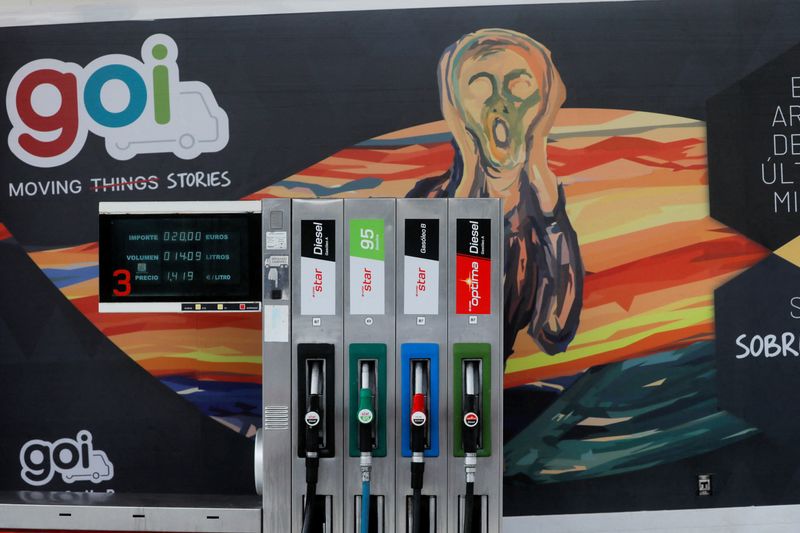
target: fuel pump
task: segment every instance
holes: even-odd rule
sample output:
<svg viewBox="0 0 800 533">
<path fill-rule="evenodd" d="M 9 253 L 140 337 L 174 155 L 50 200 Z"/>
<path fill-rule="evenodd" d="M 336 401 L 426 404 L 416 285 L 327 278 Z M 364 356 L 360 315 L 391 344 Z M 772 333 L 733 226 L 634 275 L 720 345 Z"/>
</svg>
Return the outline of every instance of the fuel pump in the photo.
<svg viewBox="0 0 800 533">
<path fill-rule="evenodd" d="M 480 405 L 478 393 L 479 388 L 478 377 L 478 362 L 468 360 L 465 364 L 464 391 L 464 399 L 462 405 L 461 421 L 463 425 L 462 432 L 462 441 L 465 454 L 464 466 L 465 474 L 464 533 L 473 533 L 474 503 L 474 490 L 477 462 L 478 438 L 479 440 L 481 419 L 480 412 Z"/>
<path fill-rule="evenodd" d="M 281 376 L 292 387 L 293 437 L 290 460 L 292 464 L 292 506 L 277 512 L 292 513 L 291 533 L 342 533 L 344 520 L 343 467 L 344 429 L 343 418 L 344 376 L 342 271 L 343 213 L 343 200 L 292 200 L 291 217 L 291 268 L 292 272 L 291 309 L 291 376 Z"/>
<path fill-rule="evenodd" d="M 373 427 L 375 420 L 375 414 L 374 397 L 371 386 L 370 371 L 370 365 L 366 362 L 362 362 L 360 373 L 360 384 L 358 410 L 359 433 L 358 438 L 358 443 L 360 454 L 360 462 L 362 489 L 361 504 L 361 533 L 370 533 L 370 489 L 372 462 L 372 453 L 374 444 Z"/>
<path fill-rule="evenodd" d="M 344 529 L 347 533 L 395 533 L 394 511 L 397 499 L 395 495 L 395 429 L 391 423 L 394 419 L 395 367 L 395 309 L 393 304 L 395 280 L 395 218 L 396 200 L 384 198 L 356 199 L 344 199 L 344 342 L 346 361 L 344 368 L 345 394 L 343 400 L 346 417 L 343 423 L 345 442 L 343 458 L 343 492 L 345 500 Z"/>
<path fill-rule="evenodd" d="M 304 416 L 305 434 L 305 458 L 306 480 L 305 503 L 304 507 L 302 533 L 310 533 L 315 522 L 316 492 L 319 470 L 320 424 L 324 414 L 322 400 L 322 362 L 314 361 L 309 364 L 310 370 L 307 409 Z"/>
<path fill-rule="evenodd" d="M 502 319 L 503 229 L 502 204 L 498 199 L 482 198 L 478 199 L 452 199 L 448 201 L 450 271 L 448 289 L 448 351 L 450 356 L 448 400 L 452 417 L 449 426 L 452 437 L 451 459 L 448 466 L 451 490 L 448 499 L 450 530 L 459 533 L 487 533 L 500 530 L 502 515 L 502 395 L 503 380 L 502 341 Z"/>
<path fill-rule="evenodd" d="M 413 395 L 410 419 L 411 445 L 412 458 L 411 463 L 411 488 L 413 492 L 412 501 L 412 533 L 420 533 L 422 524 L 422 492 L 424 481 L 424 455 L 426 444 L 426 430 L 428 421 L 425 377 L 426 373 L 425 364 L 421 361 L 414 361 L 413 366 Z"/>
</svg>

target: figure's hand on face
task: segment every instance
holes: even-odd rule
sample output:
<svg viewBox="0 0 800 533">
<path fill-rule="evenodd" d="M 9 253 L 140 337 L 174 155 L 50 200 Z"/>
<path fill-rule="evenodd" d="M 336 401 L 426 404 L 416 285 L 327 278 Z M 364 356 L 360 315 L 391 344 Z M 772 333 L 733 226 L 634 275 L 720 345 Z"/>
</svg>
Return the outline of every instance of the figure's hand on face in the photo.
<svg viewBox="0 0 800 533">
<path fill-rule="evenodd" d="M 453 81 L 457 91 L 455 101 L 459 112 L 464 120 L 466 128 L 476 143 L 485 172 L 491 179 L 516 177 L 527 159 L 527 135 L 534 120 L 540 112 L 542 103 L 541 88 L 527 61 L 512 48 L 495 49 L 488 49 L 479 55 L 466 59 L 456 74 L 458 79 Z"/>
</svg>

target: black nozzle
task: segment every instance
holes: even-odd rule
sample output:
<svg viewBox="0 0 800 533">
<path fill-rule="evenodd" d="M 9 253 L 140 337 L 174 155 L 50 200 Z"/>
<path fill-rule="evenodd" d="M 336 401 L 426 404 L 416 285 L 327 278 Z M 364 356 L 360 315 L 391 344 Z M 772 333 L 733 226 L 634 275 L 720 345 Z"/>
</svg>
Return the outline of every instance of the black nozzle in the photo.
<svg viewBox="0 0 800 533">
<path fill-rule="evenodd" d="M 372 423 L 359 423 L 358 446 L 360 452 L 364 453 L 373 451 L 374 447 L 372 427 Z"/>
<path fill-rule="evenodd" d="M 464 372 L 464 395 L 462 399 L 462 443 L 465 453 L 470 454 L 476 454 L 479 446 L 480 431 L 482 420 L 481 405 L 479 393 L 480 389 L 480 366 L 478 361 L 465 361 Z"/>
<path fill-rule="evenodd" d="M 462 424 L 463 422 L 462 437 L 463 447 L 465 453 L 477 453 L 481 422 L 479 398 L 476 394 L 466 395 L 463 403 Z"/>
<path fill-rule="evenodd" d="M 318 453 L 321 445 L 320 433 L 322 417 L 322 404 L 320 395 L 316 394 L 310 394 L 308 402 L 308 409 L 305 416 L 305 437 L 306 455 L 308 456 L 309 452 L 314 453 Z"/>
<path fill-rule="evenodd" d="M 412 425 L 410 432 L 410 446 L 412 453 L 423 453 L 425 450 L 425 432 L 424 427 L 420 426 L 416 426 Z"/>
<path fill-rule="evenodd" d="M 411 488 L 414 490 L 420 490 L 423 488 L 424 478 L 424 471 L 425 463 L 421 461 L 412 461 L 411 466 Z"/>
</svg>

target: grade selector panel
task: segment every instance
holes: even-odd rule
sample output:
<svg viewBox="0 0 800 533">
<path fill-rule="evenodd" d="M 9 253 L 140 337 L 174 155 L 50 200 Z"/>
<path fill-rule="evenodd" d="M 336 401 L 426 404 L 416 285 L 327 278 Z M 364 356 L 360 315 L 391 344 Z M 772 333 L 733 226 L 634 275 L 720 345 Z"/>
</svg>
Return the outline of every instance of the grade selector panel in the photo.
<svg viewBox="0 0 800 533">
<path fill-rule="evenodd" d="M 261 256 L 262 271 L 264 423 L 257 436 L 256 477 L 264 502 L 264 530 L 300 533 L 480 533 L 500 531 L 502 492 L 502 338 L 502 222 L 500 201 L 491 199 L 376 199 L 308 200 L 270 199 L 262 201 Z"/>
</svg>

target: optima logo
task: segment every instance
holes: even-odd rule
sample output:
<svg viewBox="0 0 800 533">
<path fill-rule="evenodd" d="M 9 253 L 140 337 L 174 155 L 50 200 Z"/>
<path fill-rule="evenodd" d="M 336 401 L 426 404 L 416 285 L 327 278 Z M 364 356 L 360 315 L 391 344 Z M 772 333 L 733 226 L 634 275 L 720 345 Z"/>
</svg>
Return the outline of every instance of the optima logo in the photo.
<svg viewBox="0 0 800 533">
<path fill-rule="evenodd" d="M 468 280 L 470 291 L 470 305 L 469 312 L 480 307 L 481 296 L 480 291 L 480 266 L 477 261 L 473 261 L 471 264 L 470 276 Z"/>
<path fill-rule="evenodd" d="M 193 159 L 202 153 L 219 151 L 227 145 L 229 135 L 227 114 L 218 105 L 209 87 L 198 81 L 180 82 L 177 63 L 178 49 L 173 39 L 163 34 L 155 34 L 144 41 L 141 50 L 142 61 L 126 55 L 116 54 L 102 56 L 83 67 L 53 59 L 35 60 L 20 68 L 13 77 L 7 91 L 6 106 L 13 127 L 8 138 L 9 148 L 19 159 L 33 166 L 45 168 L 56 167 L 70 161 L 83 149 L 89 131 L 104 138 L 107 153 L 117 160 L 126 160 L 143 153 L 173 153 L 182 159 Z"/>
<path fill-rule="evenodd" d="M 93 449 L 91 432 L 82 430 L 77 433 L 76 439 L 64 438 L 51 442 L 40 440 L 32 440 L 25 443 L 20 452 L 21 476 L 26 483 L 36 486 L 42 486 L 51 481 L 55 473 L 61 474 L 62 480 L 67 483 L 72 483 L 76 481 L 89 481 L 96 483 L 112 479 L 114 475 L 113 465 L 109 460 L 105 452 Z"/>
</svg>

